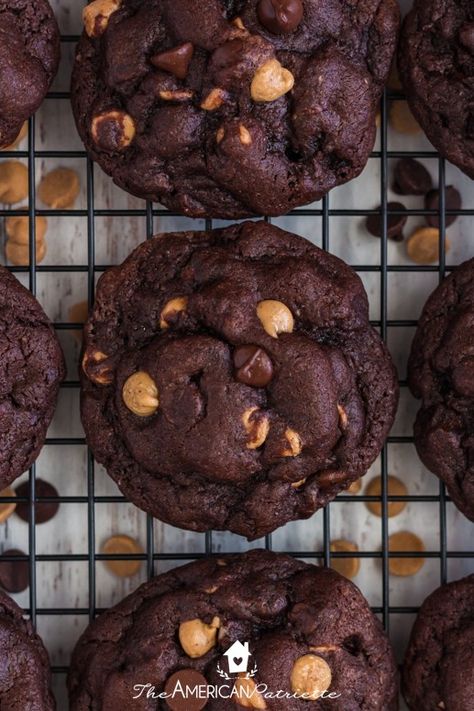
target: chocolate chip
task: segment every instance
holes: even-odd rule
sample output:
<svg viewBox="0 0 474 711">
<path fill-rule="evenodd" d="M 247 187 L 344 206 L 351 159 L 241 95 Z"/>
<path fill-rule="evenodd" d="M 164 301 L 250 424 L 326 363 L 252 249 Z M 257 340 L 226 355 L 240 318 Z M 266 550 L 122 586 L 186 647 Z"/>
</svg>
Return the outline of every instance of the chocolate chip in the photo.
<svg viewBox="0 0 474 711">
<path fill-rule="evenodd" d="M 285 34 L 294 32 L 299 25 L 303 17 L 304 10 L 301 0 L 260 0 L 257 10 L 260 23 L 268 30 L 274 34 Z"/>
<path fill-rule="evenodd" d="M 462 45 L 472 53 L 474 53 L 474 23 L 467 23 L 462 26 L 459 32 L 459 38 Z"/>
<path fill-rule="evenodd" d="M 399 215 L 392 215 L 388 214 L 387 233 L 388 238 L 397 241 L 403 241 L 403 229 L 407 221 L 407 215 L 403 214 Z M 366 222 L 366 229 L 374 236 L 379 237 L 383 237 L 383 221 L 381 211 L 380 214 L 373 214 L 368 216 Z M 396 202 L 390 202 L 387 206 L 387 211 L 407 211 L 403 204 Z M 380 212 L 381 207 L 377 208 Z"/>
<path fill-rule="evenodd" d="M 395 169 L 395 180 L 393 189 L 397 194 L 404 195 L 424 195 L 433 188 L 432 178 L 425 166 L 419 162 L 411 158 L 403 158 L 397 162 Z"/>
<path fill-rule="evenodd" d="M 462 199 L 458 190 L 452 186 L 447 186 L 445 190 L 445 200 L 446 210 L 451 210 L 456 211 L 461 209 L 462 205 Z M 440 201 L 440 191 L 435 189 L 430 191 L 425 198 L 425 208 L 431 210 L 439 211 Z M 429 225 L 433 227 L 439 228 L 440 224 L 440 214 L 426 216 L 426 220 Z M 457 217 L 456 215 L 446 215 L 446 227 L 450 226 L 456 221 Z"/>
<path fill-rule="evenodd" d="M 46 502 L 36 501 L 35 508 L 35 520 L 36 524 L 42 524 L 52 519 L 56 514 L 60 504 L 56 502 Z M 58 497 L 58 493 L 55 487 L 41 479 L 37 479 L 35 485 L 36 498 L 49 498 Z M 16 512 L 22 520 L 29 523 L 30 517 L 30 504 L 26 502 L 17 503 Z M 16 488 L 17 497 L 29 499 L 29 482 L 24 482 Z"/>
<path fill-rule="evenodd" d="M 150 61 L 156 67 L 164 71 L 172 74 L 181 80 L 185 79 L 188 73 L 190 63 L 194 53 L 194 46 L 190 43 L 186 43 L 172 49 L 153 56 Z"/>
<path fill-rule="evenodd" d="M 18 593 L 26 590 L 29 586 L 29 565 L 27 560 L 21 561 L 16 561 L 8 560 L 12 557 L 27 555 L 24 552 L 16 549 L 12 549 L 4 552 L 0 557 L 0 587 L 11 593 Z"/>
<path fill-rule="evenodd" d="M 173 711 L 200 711 L 206 706 L 208 699 L 206 695 L 202 694 L 202 689 L 207 688 L 207 680 L 201 673 L 193 669 L 182 669 L 174 673 L 167 681 L 165 687 L 165 691 L 168 696 L 165 704 Z M 187 689 L 191 690 L 185 695 L 176 690 Z"/>
<path fill-rule="evenodd" d="M 245 345 L 237 347 L 234 353 L 235 378 L 240 382 L 253 387 L 266 387 L 270 382 L 273 376 L 273 365 L 271 360 L 267 353 L 261 348 L 255 345 Z"/>
</svg>

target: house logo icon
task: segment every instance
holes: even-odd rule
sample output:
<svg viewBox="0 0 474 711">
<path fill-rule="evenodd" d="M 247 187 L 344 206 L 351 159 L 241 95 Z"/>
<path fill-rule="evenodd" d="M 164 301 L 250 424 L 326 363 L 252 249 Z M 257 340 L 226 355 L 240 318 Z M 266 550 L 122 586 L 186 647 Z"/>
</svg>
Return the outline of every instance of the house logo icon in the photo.
<svg viewBox="0 0 474 711">
<path fill-rule="evenodd" d="M 240 641 L 236 641 L 224 654 L 223 656 L 227 657 L 229 672 L 231 674 L 245 674 L 248 672 L 249 664 L 249 660 L 252 655 L 249 650 L 249 643 L 245 642 L 243 645 Z"/>
</svg>

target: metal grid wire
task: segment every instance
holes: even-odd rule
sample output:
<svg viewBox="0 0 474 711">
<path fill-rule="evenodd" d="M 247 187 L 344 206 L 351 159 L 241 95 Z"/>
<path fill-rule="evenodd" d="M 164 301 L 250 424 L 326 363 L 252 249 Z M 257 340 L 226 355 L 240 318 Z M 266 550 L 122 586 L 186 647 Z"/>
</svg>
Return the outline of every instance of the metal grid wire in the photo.
<svg viewBox="0 0 474 711">
<path fill-rule="evenodd" d="M 99 496 L 95 494 L 94 460 L 89 450 L 87 461 L 87 496 L 73 496 L 35 499 L 35 464 L 31 467 L 29 478 L 29 553 L 28 557 L 30 574 L 29 607 L 26 611 L 35 625 L 38 616 L 85 615 L 92 619 L 102 611 L 96 604 L 96 562 L 103 560 L 146 560 L 148 578 L 153 576 L 156 561 L 171 561 L 177 565 L 214 552 L 212 531 L 205 535 L 205 550 L 202 554 L 158 551 L 154 549 L 154 520 L 148 515 L 146 553 L 137 555 L 104 555 L 96 552 L 95 504 L 114 503 L 125 500 L 120 496 Z M 29 120 L 29 142 L 27 151 L 2 152 L 2 158 L 28 158 L 29 178 L 29 203 L 27 209 L 12 210 L 0 209 L 0 216 L 23 215 L 29 217 L 30 266 L 10 268 L 16 274 L 28 274 L 30 292 L 36 294 L 37 275 L 71 272 L 87 274 L 89 306 L 93 304 L 96 276 L 110 265 L 96 264 L 95 249 L 95 220 L 99 217 L 146 216 L 146 235 L 149 239 L 154 233 L 155 217 L 176 215 L 147 202 L 145 209 L 96 209 L 94 198 L 94 166 L 84 151 L 52 150 L 42 151 L 35 148 L 35 117 Z M 408 272 L 414 275 L 424 272 L 438 272 L 440 282 L 451 268 L 446 263 L 446 219 L 448 215 L 474 216 L 474 209 L 446 210 L 445 162 L 434 151 L 388 151 L 387 102 L 404 99 L 402 93 L 386 91 L 381 101 L 380 150 L 373 152 L 371 157 L 380 161 L 380 199 L 383 222 L 383 236 L 380 242 L 380 265 L 351 264 L 359 272 L 377 272 L 380 276 L 380 320 L 372 322 L 386 341 L 389 328 L 408 328 L 416 326 L 416 320 L 388 319 L 388 276 L 390 272 Z M 448 558 L 474 558 L 474 550 L 462 551 L 448 550 L 446 504 L 449 500 L 442 484 L 437 495 L 389 496 L 387 492 L 388 476 L 387 444 L 381 454 L 382 496 L 358 495 L 356 501 L 381 502 L 382 509 L 381 526 L 382 551 L 330 553 L 330 526 L 331 506 L 323 510 L 323 550 L 288 550 L 288 554 L 330 565 L 331 557 L 348 558 L 379 558 L 382 564 L 382 604 L 372 609 L 382 617 L 384 625 L 388 631 L 391 614 L 411 614 L 417 612 L 417 606 L 391 606 L 389 587 L 389 558 L 420 557 L 438 559 L 440 584 L 446 582 Z M 387 223 L 389 214 L 400 214 L 387 211 L 388 160 L 409 157 L 417 158 L 437 158 L 439 167 L 440 212 L 423 209 L 407 210 L 407 216 L 440 215 L 440 258 L 438 266 L 390 265 L 387 259 Z M 64 504 L 87 504 L 88 540 L 88 554 L 36 554 L 35 501 Z M 65 159 L 80 158 L 87 161 L 87 210 L 60 210 L 36 209 L 35 159 Z M 40 266 L 35 262 L 35 219 L 39 216 L 87 217 L 88 264 Z M 436 502 L 439 506 L 439 548 L 424 552 L 388 553 L 388 505 L 392 502 Z M 79 609 L 37 607 L 36 563 L 44 561 L 88 562 L 88 606 Z M 306 208 L 293 212 L 293 216 L 311 216 L 322 226 L 322 245 L 325 250 L 331 250 L 331 217 L 365 217 L 371 214 L 379 214 L 377 210 L 331 209 L 331 195 L 323 199 L 321 208 L 315 209 Z M 47 438 L 46 446 L 86 445 L 84 438 Z M 83 324 L 61 321 L 54 326 L 59 331 L 81 329 Z M 405 444 L 413 442 L 413 437 L 390 436 L 387 443 Z M 48 99 L 69 101 L 69 92 L 50 92 Z M 62 43 L 76 43 L 79 37 L 72 35 L 62 35 Z M 64 382 L 63 388 L 80 388 L 77 380 Z M 52 673 L 63 674 L 67 672 L 67 666 L 55 666 Z M 337 501 L 355 501 L 353 496 L 341 495 Z M 266 548 L 272 549 L 272 538 L 270 534 L 265 540 Z M 25 561 L 25 556 L 11 557 L 12 561 Z M 27 499 L 14 498 L 6 501 L 27 502 Z M 407 388 L 407 380 L 400 380 L 401 388 Z M 212 228 L 212 220 L 206 220 L 206 229 Z"/>
</svg>

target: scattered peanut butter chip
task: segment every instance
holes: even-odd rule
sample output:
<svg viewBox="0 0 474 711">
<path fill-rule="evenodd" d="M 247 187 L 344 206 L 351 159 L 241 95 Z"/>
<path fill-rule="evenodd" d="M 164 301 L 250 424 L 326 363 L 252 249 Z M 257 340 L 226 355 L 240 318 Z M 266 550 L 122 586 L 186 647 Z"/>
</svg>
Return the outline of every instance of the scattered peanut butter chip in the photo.
<svg viewBox="0 0 474 711">
<path fill-rule="evenodd" d="M 25 121 L 22 126 L 19 133 L 15 139 L 12 143 L 0 149 L 4 151 L 11 151 L 17 148 L 18 146 L 26 137 L 28 133 L 28 121 Z"/>
<path fill-rule="evenodd" d="M 135 123 L 132 117 L 122 110 L 115 109 L 104 112 L 94 117 L 92 121 L 91 132 L 94 141 L 98 147 L 107 152 L 121 152 L 128 148 L 135 138 L 136 130 Z"/>
<path fill-rule="evenodd" d="M 421 553 L 425 551 L 425 547 L 423 542 L 417 535 L 407 531 L 403 531 L 392 534 L 389 538 L 389 550 L 391 553 L 402 552 L 408 552 Z M 425 558 L 421 557 L 411 558 L 407 557 L 403 558 L 389 557 L 389 570 L 392 575 L 405 577 L 415 575 L 423 566 L 425 562 Z"/>
<path fill-rule="evenodd" d="M 5 254 L 8 261 L 15 266 L 28 266 L 30 263 L 30 254 L 29 245 L 18 244 L 7 239 L 5 246 Z M 42 263 L 46 255 L 46 244 L 44 240 L 36 242 L 36 264 Z"/>
<path fill-rule="evenodd" d="M 264 710 L 267 708 L 265 700 L 258 690 L 256 682 L 252 678 L 248 678 L 244 675 L 239 675 L 236 679 L 234 685 L 235 700 L 238 706 L 245 708 Z"/>
<path fill-rule="evenodd" d="M 3 523 L 12 515 L 16 508 L 16 503 L 1 502 L 3 498 L 11 498 L 16 496 L 14 490 L 9 487 L 0 492 L 0 523 Z"/>
<path fill-rule="evenodd" d="M 375 119 L 375 124 L 376 128 L 380 128 L 381 124 L 381 113 L 379 112 L 377 112 Z"/>
<path fill-rule="evenodd" d="M 300 435 L 294 430 L 288 427 L 285 432 L 285 436 L 286 444 L 284 449 L 281 454 L 281 456 L 286 457 L 296 457 L 301 453 L 302 449 L 302 443 Z"/>
<path fill-rule="evenodd" d="M 407 496 L 408 492 L 407 488 L 403 482 L 395 476 L 389 475 L 387 479 L 387 494 L 390 496 Z M 372 479 L 368 484 L 365 491 L 366 495 L 381 497 L 382 493 L 382 478 L 378 476 Z M 406 502 L 389 502 L 387 508 L 389 517 L 394 517 L 400 514 L 406 507 Z M 382 501 L 370 502 L 365 502 L 368 509 L 376 516 L 382 517 Z"/>
<path fill-rule="evenodd" d="M 30 218 L 26 216 L 12 216 L 5 219 L 5 230 L 9 241 L 21 245 L 29 245 L 29 230 Z M 42 216 L 36 216 L 35 223 L 35 238 L 37 243 L 41 243 L 44 239 L 47 229 L 48 224 L 46 218 Z"/>
<path fill-rule="evenodd" d="M 416 230 L 407 241 L 406 245 L 408 257 L 417 264 L 430 264 L 439 261 L 440 249 L 440 233 L 438 229 L 433 227 L 421 227 Z M 445 243 L 446 253 L 449 252 L 451 245 L 450 241 L 446 238 Z"/>
<path fill-rule="evenodd" d="M 83 19 L 85 30 L 88 36 L 93 37 L 98 37 L 104 33 L 107 27 L 110 17 L 121 5 L 121 0 L 94 0 L 83 9 Z"/>
<path fill-rule="evenodd" d="M 136 415 L 140 417 L 148 417 L 154 414 L 158 410 L 159 404 L 159 399 L 158 390 L 156 384 L 149 374 L 144 371 L 138 371 L 129 377 L 124 385 L 122 394 L 124 402 L 127 408 Z"/>
<path fill-rule="evenodd" d="M 18 161 L 10 160 L 12 161 L 4 161 L 0 163 L 0 202 L 7 204 L 15 204 L 27 198 L 28 194 L 28 170 L 25 164 Z"/>
<path fill-rule="evenodd" d="M 44 204 L 54 209 L 62 209 L 69 208 L 73 206 L 80 192 L 80 183 L 78 174 L 72 169 L 65 167 L 59 167 L 46 174 L 42 179 L 38 188 L 38 193 L 39 197 Z"/>
<path fill-rule="evenodd" d="M 88 379 L 98 385 L 108 385 L 112 383 L 114 378 L 114 375 L 108 355 L 99 350 L 89 347 L 85 352 L 82 361 L 82 368 Z"/>
<path fill-rule="evenodd" d="M 331 567 L 346 578 L 351 579 L 357 575 L 360 569 L 360 558 L 331 558 Z M 331 542 L 330 546 L 331 552 L 358 552 L 359 549 L 356 543 L 343 539 L 338 539 Z"/>
<path fill-rule="evenodd" d="M 346 491 L 347 494 L 351 494 L 354 495 L 358 494 L 361 490 L 362 486 L 361 480 L 357 478 L 350 486 Z"/>
<path fill-rule="evenodd" d="M 134 555 L 143 554 L 143 550 L 140 544 L 132 538 L 126 535 L 116 535 L 108 539 L 102 546 L 101 553 L 105 555 Z M 134 576 L 139 572 L 143 561 L 137 560 L 105 560 L 104 563 L 109 570 L 117 576 L 125 578 Z"/>
<path fill-rule="evenodd" d="M 288 93 L 293 88 L 295 81 L 293 74 L 288 69 L 284 68 L 277 59 L 270 59 L 257 69 L 253 78 L 251 85 L 251 97 L 256 103 L 270 102 L 274 101 Z"/>
<path fill-rule="evenodd" d="M 392 128 L 396 131 L 404 134 L 415 135 L 422 132 L 422 129 L 413 115 L 407 101 L 397 100 L 392 103 L 389 114 L 389 121 Z"/>
<path fill-rule="evenodd" d="M 291 674 L 291 686 L 293 692 L 307 701 L 315 701 L 325 692 L 329 689 L 332 681 L 332 673 L 328 664 L 323 658 L 313 654 L 307 654 L 297 659 L 293 667 Z"/>
<path fill-rule="evenodd" d="M 191 101 L 194 95 L 192 91 L 188 90 L 162 90 L 159 92 L 159 96 L 163 101 L 178 102 L 178 103 L 183 102 Z"/>
<path fill-rule="evenodd" d="M 167 302 L 164 307 L 161 313 L 160 318 L 160 325 L 161 329 L 165 329 L 169 328 L 170 322 L 181 312 L 186 310 L 188 302 L 188 297 L 175 297 Z"/>
<path fill-rule="evenodd" d="M 257 315 L 266 333 L 273 338 L 278 338 L 280 333 L 291 333 L 294 329 L 294 318 L 289 308 L 282 302 L 275 300 L 263 300 L 257 304 Z"/>
<path fill-rule="evenodd" d="M 219 617 L 214 617 L 210 624 L 207 624 L 198 618 L 181 623 L 179 629 L 179 638 L 182 648 L 189 657 L 196 659 L 205 655 L 215 646 L 217 638 L 217 632 L 221 625 Z"/>
<path fill-rule="evenodd" d="M 266 440 L 270 429 L 270 425 L 268 417 L 256 406 L 252 406 L 245 411 L 242 416 L 242 422 L 248 436 L 247 449 L 256 449 L 262 446 Z"/>
<path fill-rule="evenodd" d="M 206 111 L 214 111 L 218 109 L 223 105 L 226 100 L 227 96 L 227 92 L 222 89 L 218 88 L 211 89 L 211 91 L 201 103 L 201 108 Z"/>
<path fill-rule="evenodd" d="M 88 301 L 83 301 L 72 305 L 68 311 L 69 322 L 76 323 L 84 324 L 87 320 L 89 308 Z M 80 342 L 82 342 L 82 330 L 74 330 L 72 332 L 75 338 Z"/>
</svg>

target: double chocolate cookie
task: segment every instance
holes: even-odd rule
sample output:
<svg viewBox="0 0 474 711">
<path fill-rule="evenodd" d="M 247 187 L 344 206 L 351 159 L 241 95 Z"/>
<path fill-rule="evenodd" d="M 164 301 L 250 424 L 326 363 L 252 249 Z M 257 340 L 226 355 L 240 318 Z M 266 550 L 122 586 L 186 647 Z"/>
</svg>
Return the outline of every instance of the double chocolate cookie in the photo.
<svg viewBox="0 0 474 711">
<path fill-rule="evenodd" d="M 418 615 L 411 637 L 405 660 L 403 675 L 403 692 L 409 708 L 415 711 L 432 711 L 436 710 L 457 711 L 469 711 L 473 708 L 474 688 L 474 574 L 464 579 L 442 586 L 426 599 Z"/>
<path fill-rule="evenodd" d="M 474 179 L 474 5 L 472 0 L 415 0 L 414 7 L 405 20 L 399 51 L 399 66 L 401 78 L 411 109 L 430 140 L 439 152 Z"/>
<path fill-rule="evenodd" d="M 53 415 L 60 383 L 65 374 L 64 358 L 53 328 L 38 302 L 29 291 L 22 286 L 13 275 L 4 268 L 0 268 L 0 491 L 29 468 L 38 455 L 46 437 L 46 432 Z"/>
<path fill-rule="evenodd" d="M 337 711 L 395 711 L 398 707 L 397 671 L 390 646 L 381 626 L 358 589 L 338 573 L 264 551 L 253 551 L 244 555 L 198 561 L 155 578 L 92 623 L 81 638 L 73 655 L 69 680 L 71 711 L 117 708 L 145 711 L 159 709 L 225 711 L 244 708 L 296 711 L 309 707 L 333 709 Z M 183 695 L 187 682 L 190 687 L 201 686 L 203 696 Z"/>
<path fill-rule="evenodd" d="M 5 710 L 44 711 L 53 711 L 56 707 L 50 688 L 51 678 L 48 655 L 41 640 L 35 632 L 30 622 L 25 620 L 21 609 L 7 595 L 0 591 L 0 708 Z"/>
<path fill-rule="evenodd" d="M 24 121 L 34 114 L 44 99 L 58 68 L 60 43 L 58 27 L 52 9 L 46 0 L 1 0 L 0 5 L 0 148 L 13 143 L 20 131 Z"/>
<path fill-rule="evenodd" d="M 139 197 L 151 199 L 185 215 L 234 219 L 257 214 L 279 215 L 320 198 L 332 188 L 360 174 L 374 145 L 377 104 L 388 74 L 397 39 L 400 12 L 396 0 L 361 0 L 357 2 L 325 0 L 203 0 L 198 9 L 194 0 L 94 0 L 84 11 L 85 32 L 79 44 L 73 79 L 73 106 L 78 129 L 89 153 L 120 186 Z"/>
<path fill-rule="evenodd" d="M 414 395 L 422 400 L 422 406 L 415 423 L 415 441 L 420 458 L 428 468 L 444 481 L 455 504 L 469 519 L 474 520 L 474 276 L 474 259 L 459 266 L 433 293 L 425 306 L 413 344 L 409 364 L 409 384 Z"/>
<path fill-rule="evenodd" d="M 261 222 L 241 224 L 217 231 L 161 235 L 139 246 L 123 264 L 106 272 L 99 281 L 96 304 L 86 325 L 82 375 L 82 418 L 89 444 L 126 496 L 138 506 L 167 522 L 191 530 L 227 529 L 255 539 L 293 519 L 308 517 L 365 473 L 380 451 L 393 420 L 399 389 L 391 358 L 377 333 L 369 324 L 367 298 L 360 279 L 350 267 L 301 238 Z"/>
</svg>

